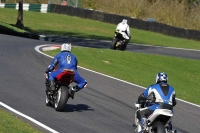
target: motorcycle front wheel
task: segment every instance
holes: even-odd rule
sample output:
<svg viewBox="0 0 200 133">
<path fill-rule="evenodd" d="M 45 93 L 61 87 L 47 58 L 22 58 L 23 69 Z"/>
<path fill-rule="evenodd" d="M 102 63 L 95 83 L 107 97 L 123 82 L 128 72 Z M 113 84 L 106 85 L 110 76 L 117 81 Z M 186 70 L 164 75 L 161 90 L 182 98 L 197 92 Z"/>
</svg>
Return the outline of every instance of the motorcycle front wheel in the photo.
<svg viewBox="0 0 200 133">
<path fill-rule="evenodd" d="M 68 87 L 64 86 L 62 86 L 58 89 L 57 94 L 57 98 L 55 102 L 55 110 L 58 111 L 63 111 L 65 109 L 67 101 L 68 101 L 69 93 Z"/>
<path fill-rule="evenodd" d="M 152 129 L 152 133 L 165 133 L 165 129 L 164 125 L 160 122 L 156 122 L 153 126 Z"/>
<path fill-rule="evenodd" d="M 46 106 L 51 106 L 51 103 L 46 93 L 46 98 L 45 103 L 46 101 Z"/>
</svg>

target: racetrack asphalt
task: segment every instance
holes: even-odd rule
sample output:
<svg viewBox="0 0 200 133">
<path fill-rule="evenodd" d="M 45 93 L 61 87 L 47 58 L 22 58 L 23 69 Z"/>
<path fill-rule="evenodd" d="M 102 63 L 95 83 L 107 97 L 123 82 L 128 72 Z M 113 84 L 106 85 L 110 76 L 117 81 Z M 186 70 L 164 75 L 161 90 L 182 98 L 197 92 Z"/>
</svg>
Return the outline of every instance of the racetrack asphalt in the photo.
<svg viewBox="0 0 200 133">
<path fill-rule="evenodd" d="M 134 114 L 135 110 L 134 103 L 137 99 L 138 95 L 143 92 L 143 88 L 138 86 L 114 79 L 79 67 L 78 69 L 80 74 L 88 81 L 88 86 L 76 94 L 75 95 L 75 100 L 69 99 L 65 112 L 56 112 L 54 108 L 48 107 L 45 104 L 45 87 L 44 80 L 45 82 L 44 72 L 47 66 L 48 66 L 52 59 L 36 51 L 34 47 L 45 44 L 52 45 L 59 45 L 64 42 L 48 42 L 0 34 L 0 78 L 0 87 L 1 91 L 0 96 L 0 101 L 24 114 L 33 118 L 60 133 L 133 133 L 135 128 L 131 125 L 134 123 Z M 174 127 L 181 133 L 199 133 L 200 129 L 199 125 L 200 119 L 200 107 L 178 100 L 177 106 L 174 108 L 175 114 L 173 120 Z M 65 41 L 71 42 L 75 45 L 90 47 L 94 46 L 101 48 L 109 48 L 109 41 L 88 40 L 73 38 L 69 38 Z M 185 54 L 185 58 L 190 58 L 199 59 L 200 55 L 198 51 L 195 52 L 188 50 Z M 147 52 L 152 50 L 151 54 L 162 51 L 162 47 L 150 48 L 152 47 L 147 48 L 145 47 L 141 52 L 145 52 L 145 48 L 146 48 Z M 170 52 L 175 51 L 175 54 L 168 54 L 170 56 L 176 55 L 179 57 L 183 57 L 182 52 L 178 50 L 169 50 Z M 49 132 L 51 131 L 40 129 L 38 125 L 32 124 L 33 125 L 44 132 Z M 130 51 L 132 46 L 128 45 L 127 50 Z M 136 46 L 133 46 L 133 51 L 137 51 Z M 140 52 L 141 46 L 138 50 Z M 164 50 L 167 54 L 167 50 Z M 193 52 L 197 54 L 196 56 Z"/>
<path fill-rule="evenodd" d="M 142 44 L 129 43 L 127 46 L 127 47 L 126 51 L 139 52 L 141 53 L 152 54 L 164 55 L 177 57 L 193 59 L 200 60 L 200 50 L 190 49 L 175 48 L 169 47 L 154 46 Z M 46 36 L 55 42 L 55 43 L 72 42 L 73 45 L 78 46 L 86 47 L 99 48 L 110 48 L 110 45 L 111 41 L 99 40 L 79 38 L 73 37 L 62 36 L 48 35 L 50 36 Z"/>
</svg>

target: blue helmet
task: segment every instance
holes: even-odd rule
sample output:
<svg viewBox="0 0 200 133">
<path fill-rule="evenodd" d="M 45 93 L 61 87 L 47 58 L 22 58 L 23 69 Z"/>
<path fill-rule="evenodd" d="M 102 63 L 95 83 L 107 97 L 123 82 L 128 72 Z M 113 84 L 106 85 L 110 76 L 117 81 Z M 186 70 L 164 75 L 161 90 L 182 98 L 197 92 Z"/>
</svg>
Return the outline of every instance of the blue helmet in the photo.
<svg viewBox="0 0 200 133">
<path fill-rule="evenodd" d="M 156 84 L 162 82 L 167 83 L 168 79 L 168 77 L 166 73 L 165 72 L 161 72 L 157 74 L 156 77 Z"/>
</svg>

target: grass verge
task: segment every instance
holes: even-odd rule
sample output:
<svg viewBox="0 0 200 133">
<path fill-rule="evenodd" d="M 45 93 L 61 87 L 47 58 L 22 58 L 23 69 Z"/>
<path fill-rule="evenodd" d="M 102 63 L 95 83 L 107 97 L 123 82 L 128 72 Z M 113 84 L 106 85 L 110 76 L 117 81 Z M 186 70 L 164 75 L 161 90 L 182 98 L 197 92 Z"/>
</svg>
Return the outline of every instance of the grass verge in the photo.
<svg viewBox="0 0 200 133">
<path fill-rule="evenodd" d="M 13 25 L 8 24 L 6 23 L 0 22 L 0 27 L 2 28 L 6 28 L 6 30 L 8 30 L 21 33 L 25 33 L 26 31 L 18 28 Z"/>
<path fill-rule="evenodd" d="M 33 128 L 33 127 L 26 123 L 20 120 L 19 118 L 8 113 L 3 110 L 0 109 L 0 119 L 1 117 L 0 124 L 0 133 L 43 133 L 39 131 Z"/>
</svg>

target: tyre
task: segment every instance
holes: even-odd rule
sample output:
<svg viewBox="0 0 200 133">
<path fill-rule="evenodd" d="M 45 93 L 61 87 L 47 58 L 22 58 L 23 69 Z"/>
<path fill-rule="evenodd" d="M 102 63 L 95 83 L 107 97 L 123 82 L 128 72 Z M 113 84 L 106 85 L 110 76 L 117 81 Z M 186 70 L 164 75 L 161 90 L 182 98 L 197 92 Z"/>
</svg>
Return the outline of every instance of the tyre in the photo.
<svg viewBox="0 0 200 133">
<path fill-rule="evenodd" d="M 45 103 L 46 101 L 46 106 L 51 106 L 51 103 L 46 93 L 46 98 Z"/>
<path fill-rule="evenodd" d="M 165 129 L 164 125 L 160 122 L 156 122 L 153 126 L 152 129 L 152 133 L 165 133 Z"/>
<path fill-rule="evenodd" d="M 111 43 L 111 49 L 116 50 L 116 44 L 118 39 L 114 38 L 112 42 Z"/>
<path fill-rule="evenodd" d="M 121 48 L 122 51 L 125 51 L 127 46 L 126 42 L 124 45 L 123 43 L 123 46 Z"/>
<path fill-rule="evenodd" d="M 64 110 L 66 106 L 67 100 L 68 102 L 69 92 L 68 87 L 64 86 L 61 86 L 58 91 L 57 94 L 57 98 L 55 102 L 55 109 L 56 111 L 60 111 L 60 112 Z"/>
</svg>

